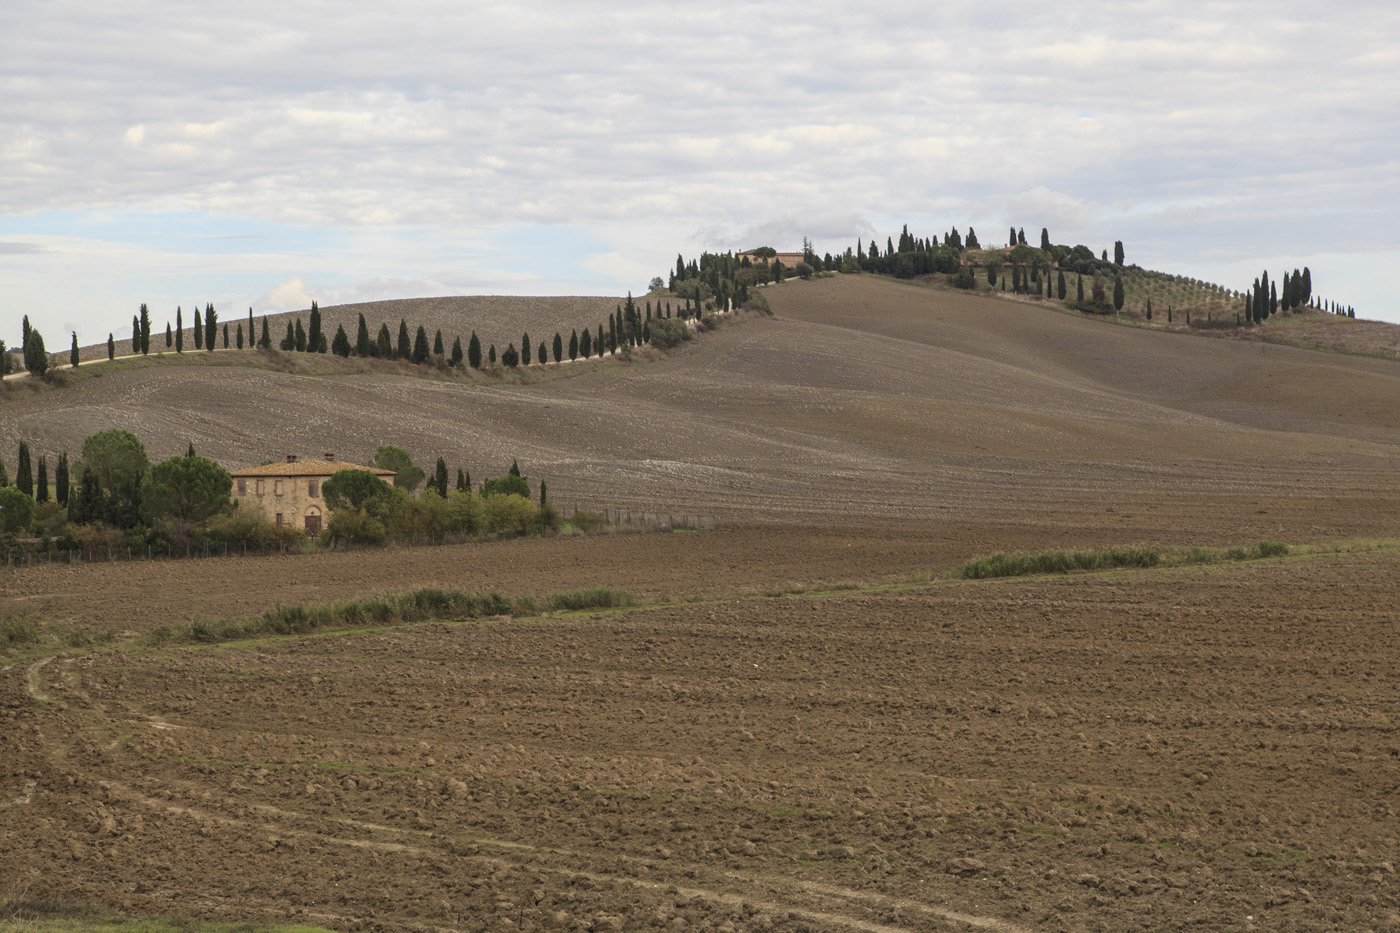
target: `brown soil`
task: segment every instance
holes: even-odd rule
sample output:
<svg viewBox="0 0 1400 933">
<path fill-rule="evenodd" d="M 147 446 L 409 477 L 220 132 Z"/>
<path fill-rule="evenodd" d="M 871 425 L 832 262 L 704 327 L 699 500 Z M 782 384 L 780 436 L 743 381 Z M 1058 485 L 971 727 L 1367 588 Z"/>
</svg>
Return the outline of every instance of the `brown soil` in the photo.
<svg viewBox="0 0 1400 933">
<path fill-rule="evenodd" d="M 1400 555 L 1394 550 L 1237 565 L 683 605 L 589 617 L 426 625 L 209 648 L 122 651 L 15 664 L 0 673 L 5 725 L 0 731 L 0 875 L 32 896 L 95 900 L 125 910 L 224 919 L 294 919 L 346 929 L 1145 930 L 1349 930 L 1393 928 L 1400 892 L 1394 872 L 1397 748 L 1393 620 Z"/>
</svg>

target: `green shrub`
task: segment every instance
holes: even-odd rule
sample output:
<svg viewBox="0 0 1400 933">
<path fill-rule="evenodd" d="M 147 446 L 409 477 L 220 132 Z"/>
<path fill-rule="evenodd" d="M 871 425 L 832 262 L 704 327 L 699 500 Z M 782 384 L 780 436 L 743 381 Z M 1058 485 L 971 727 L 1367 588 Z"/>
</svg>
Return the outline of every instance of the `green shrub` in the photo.
<svg viewBox="0 0 1400 933">
<path fill-rule="evenodd" d="M 625 591 L 606 587 L 596 587 L 565 593 L 555 593 L 548 597 L 547 602 L 550 608 L 557 611 L 574 611 L 586 609 L 629 607 L 636 604 L 633 597 Z"/>
<path fill-rule="evenodd" d="M 482 488 L 482 497 L 488 498 L 500 495 L 517 495 L 527 499 L 531 496 L 528 483 L 521 475 L 509 474 L 502 477 L 491 478 L 484 481 Z"/>
<path fill-rule="evenodd" d="M 37 624 L 27 618 L 8 617 L 0 620 L 0 649 L 8 649 L 21 645 L 37 643 L 42 636 Z"/>
<path fill-rule="evenodd" d="M 999 554 L 965 563 L 958 571 L 963 578 L 974 579 L 1110 569 L 1120 567 L 1151 567 L 1160 562 L 1160 555 L 1150 548 L 1133 548 L 1129 547 L 1094 551 L 1054 551 L 1026 554 Z"/>
<path fill-rule="evenodd" d="M 522 534 L 530 530 L 536 519 L 536 507 L 528 498 L 515 494 L 496 494 L 484 499 L 483 507 L 486 530 L 496 534 Z"/>
<path fill-rule="evenodd" d="M 327 526 L 327 532 L 331 538 L 358 544 L 379 544 L 385 539 L 387 532 L 383 523 L 371 516 L 364 510 L 339 509 L 332 513 Z"/>
<path fill-rule="evenodd" d="M 576 509 L 571 522 L 574 528 L 585 534 L 597 531 L 605 527 L 607 523 L 605 518 L 602 514 L 582 509 Z"/>
<path fill-rule="evenodd" d="M 1260 541 L 1257 547 L 1258 556 L 1262 558 L 1287 555 L 1291 548 L 1284 542 L 1273 540 Z"/>
<path fill-rule="evenodd" d="M 650 342 L 653 346 L 663 349 L 669 349 L 693 338 L 693 334 L 686 322 L 678 318 L 661 318 L 650 321 Z"/>
</svg>

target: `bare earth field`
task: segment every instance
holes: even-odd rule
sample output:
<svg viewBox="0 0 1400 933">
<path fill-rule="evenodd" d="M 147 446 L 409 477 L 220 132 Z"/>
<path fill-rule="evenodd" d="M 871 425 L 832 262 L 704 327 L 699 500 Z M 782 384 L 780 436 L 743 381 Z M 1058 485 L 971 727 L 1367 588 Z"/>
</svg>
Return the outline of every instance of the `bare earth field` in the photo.
<svg viewBox="0 0 1400 933">
<path fill-rule="evenodd" d="M 1128 544 L 1221 546 L 1275 538 L 1297 544 L 1395 538 L 1400 505 L 1400 362 L 1112 326 L 1018 304 L 851 276 L 768 288 L 773 318 L 745 317 L 671 353 L 576 366 L 518 382 L 440 379 L 330 361 L 278 371 L 224 363 L 141 364 L 55 390 L 0 395 L 0 451 L 24 439 L 51 459 L 102 427 L 136 430 L 156 460 L 195 448 L 233 468 L 294 451 L 364 459 L 382 442 L 491 476 L 515 459 L 560 502 L 714 515 L 715 532 L 541 539 L 310 555 L 0 569 L 0 618 L 29 617 L 47 628 L 117 636 L 112 646 L 55 655 L 0 653 L 0 897 L 103 904 L 125 912 L 227 920 L 292 920 L 345 930 L 800 931 L 1400 930 L 1396 801 L 1400 788 L 1400 549 L 1380 544 L 1255 562 L 969 583 L 951 577 L 959 561 L 996 551 Z M 644 604 L 621 612 L 394 626 L 206 646 L 146 645 L 150 628 L 427 586 L 535 595 L 601 585 L 625 588 Z"/>
</svg>

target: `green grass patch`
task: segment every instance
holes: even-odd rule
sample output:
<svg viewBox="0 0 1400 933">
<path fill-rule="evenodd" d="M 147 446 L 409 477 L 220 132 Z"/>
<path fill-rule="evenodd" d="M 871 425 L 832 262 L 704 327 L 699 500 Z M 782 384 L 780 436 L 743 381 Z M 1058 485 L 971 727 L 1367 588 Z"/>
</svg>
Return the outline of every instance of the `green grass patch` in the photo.
<svg viewBox="0 0 1400 933">
<path fill-rule="evenodd" d="M 28 897 L 25 893 L 0 891 L 0 933 L 333 933 L 326 928 L 298 925 L 250 923 L 227 924 L 166 917 L 139 917 L 125 916 L 103 907 L 57 899 Z"/>
<path fill-rule="evenodd" d="M 28 617 L 8 617 L 0 620 L 0 651 L 38 643 L 43 638 L 39 625 Z"/>
<path fill-rule="evenodd" d="M 576 591 L 553 594 L 547 598 L 547 603 L 553 611 L 574 611 L 592 609 L 626 608 L 635 605 L 635 601 L 631 595 L 625 591 L 607 587 L 595 587 Z"/>
<path fill-rule="evenodd" d="M 998 554 L 964 563 L 959 569 L 959 575 L 966 579 L 972 579 L 1103 570 L 1124 567 L 1152 567 L 1160 563 L 1160 556 L 1154 549 L 1142 547 L 1121 547 L 1102 550 L 1078 551 L 1050 551 L 1034 553 Z"/>
</svg>

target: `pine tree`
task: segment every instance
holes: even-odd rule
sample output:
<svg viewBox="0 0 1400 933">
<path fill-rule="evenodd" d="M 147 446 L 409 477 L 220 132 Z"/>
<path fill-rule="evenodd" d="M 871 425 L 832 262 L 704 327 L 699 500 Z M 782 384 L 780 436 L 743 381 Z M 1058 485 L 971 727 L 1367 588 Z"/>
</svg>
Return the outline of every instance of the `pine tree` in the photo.
<svg viewBox="0 0 1400 933">
<path fill-rule="evenodd" d="M 557 363 L 561 362 L 563 357 L 563 343 L 561 334 L 557 331 L 553 340 L 552 351 L 553 361 Z"/>
<path fill-rule="evenodd" d="M 339 325 L 331 346 L 331 351 L 335 355 L 345 358 L 350 355 L 351 349 L 348 337 L 345 332 L 343 325 Z"/>
<path fill-rule="evenodd" d="M 168 350 L 173 346 L 173 335 L 172 328 L 169 322 L 167 320 L 167 325 L 165 337 L 165 345 Z"/>
<path fill-rule="evenodd" d="M 34 493 L 30 451 L 26 442 L 21 441 L 19 446 L 18 461 L 15 483 L 17 489 L 27 495 L 32 497 Z"/>
<path fill-rule="evenodd" d="M 468 365 L 474 369 L 481 369 L 482 357 L 481 344 L 474 330 L 470 336 L 467 355 Z"/>
<path fill-rule="evenodd" d="M 41 454 L 38 459 L 38 465 L 35 489 L 35 502 L 42 503 L 49 501 L 49 487 L 48 470 L 46 456 Z"/>
<path fill-rule="evenodd" d="M 55 472 L 55 500 L 61 507 L 66 507 L 68 503 L 70 484 L 69 462 L 66 451 L 60 453 Z"/>
<path fill-rule="evenodd" d="M 357 334 L 355 346 L 355 354 L 360 357 L 365 358 L 372 356 L 374 352 L 371 345 L 366 322 L 364 315 L 360 312 L 357 327 Z"/>
<path fill-rule="evenodd" d="M 107 343 L 108 357 L 109 361 L 115 359 L 115 342 L 112 333 L 109 332 L 109 337 Z"/>
<path fill-rule="evenodd" d="M 306 345 L 309 352 L 319 352 L 322 335 L 322 318 L 317 301 L 313 300 L 311 304 L 310 315 Z"/>
<path fill-rule="evenodd" d="M 377 350 L 375 355 L 380 358 L 387 359 L 393 359 L 395 355 L 392 339 L 386 322 L 381 324 L 381 328 L 377 336 L 376 343 Z"/>
<path fill-rule="evenodd" d="M 203 348 L 204 332 L 202 319 L 200 310 L 196 305 L 194 312 L 193 327 L 192 327 L 196 350 L 200 350 Z"/>
<path fill-rule="evenodd" d="M 446 497 L 448 489 L 448 469 L 444 458 L 440 456 L 437 459 L 435 474 L 434 485 L 440 495 Z"/>
<path fill-rule="evenodd" d="M 424 326 L 420 324 L 417 329 L 414 342 L 412 357 L 412 362 L 416 364 L 422 364 L 427 362 L 430 356 L 429 351 L 429 345 Z"/>
<path fill-rule="evenodd" d="M 432 351 L 435 356 L 443 356 L 445 352 L 444 344 L 441 330 L 439 328 L 436 332 Z"/>
<path fill-rule="evenodd" d="M 464 357 L 463 350 L 461 345 L 460 336 L 455 336 L 449 361 L 450 365 L 457 368 L 461 367 Z"/>
<path fill-rule="evenodd" d="M 522 336 L 521 364 L 527 366 L 531 364 L 532 354 L 532 344 L 527 331 Z"/>
<path fill-rule="evenodd" d="M 568 353 L 570 361 L 577 360 L 580 350 L 579 337 L 577 329 L 573 329 L 568 347 Z"/>
<path fill-rule="evenodd" d="M 139 319 L 140 341 L 140 351 L 142 355 L 148 355 L 149 351 L 150 335 L 150 317 L 148 307 L 144 302 L 140 306 Z"/>
<path fill-rule="evenodd" d="M 412 347 L 410 341 L 409 332 L 406 324 L 406 320 L 401 319 L 397 347 L 397 355 L 399 359 L 408 360 L 412 360 Z"/>
<path fill-rule="evenodd" d="M 72 334 L 72 341 L 70 351 L 70 364 L 73 368 L 77 368 L 79 364 L 79 350 L 75 330 Z"/>
<path fill-rule="evenodd" d="M 267 350 L 271 348 L 271 343 L 269 331 L 268 319 L 265 315 L 261 321 L 261 334 L 257 346 L 261 349 Z"/>
<path fill-rule="evenodd" d="M 183 353 L 184 338 L 182 314 L 182 309 L 177 305 L 177 318 L 175 328 L 175 348 L 177 353 Z"/>
<path fill-rule="evenodd" d="M 240 322 L 237 327 L 236 336 L 236 345 L 237 349 L 242 350 L 245 344 L 243 324 Z"/>
</svg>

